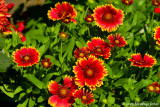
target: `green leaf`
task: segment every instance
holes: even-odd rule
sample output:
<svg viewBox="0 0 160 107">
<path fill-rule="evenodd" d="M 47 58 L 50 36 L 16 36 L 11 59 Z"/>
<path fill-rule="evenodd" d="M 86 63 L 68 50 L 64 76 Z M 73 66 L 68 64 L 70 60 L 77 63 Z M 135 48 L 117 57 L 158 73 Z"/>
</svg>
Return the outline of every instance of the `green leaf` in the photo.
<svg viewBox="0 0 160 107">
<path fill-rule="evenodd" d="M 76 41 L 76 46 L 79 47 L 83 47 L 83 44 L 81 43 L 82 42 Z"/>
<path fill-rule="evenodd" d="M 30 74 L 24 74 L 23 77 L 27 78 L 27 79 L 40 89 L 42 89 L 43 88 L 45 84 L 36 78 L 34 75 Z"/>
<path fill-rule="evenodd" d="M 40 52 L 40 57 L 46 52 L 50 45 L 50 40 L 49 37 L 47 43 L 41 46 L 38 50 L 39 54 Z"/>
<path fill-rule="evenodd" d="M 0 50 L 2 50 L 4 48 L 5 44 L 5 38 L 0 38 Z"/>
<path fill-rule="evenodd" d="M 39 97 L 38 98 L 37 102 L 39 102 L 39 103 L 44 101 L 45 99 L 41 96 Z"/>
<path fill-rule="evenodd" d="M 27 107 L 34 107 L 35 103 L 35 100 L 30 97 L 29 102 L 29 106 Z"/>
<path fill-rule="evenodd" d="M 28 103 L 28 99 L 29 101 L 28 97 L 22 104 L 18 104 L 18 106 L 16 107 L 26 107 Z"/>
<path fill-rule="evenodd" d="M 8 96 L 12 98 L 14 97 L 14 92 L 9 92 L 2 86 L 0 86 L 1 91 L 7 95 Z"/>
<path fill-rule="evenodd" d="M 43 83 L 47 84 L 50 79 L 51 79 L 54 74 L 55 73 L 48 73 L 42 80 Z"/>
<path fill-rule="evenodd" d="M 13 64 L 13 63 L 11 59 L 11 58 L 8 57 L 4 54 L 0 53 L 0 72 L 6 72 L 8 67 L 12 64 Z"/>
</svg>

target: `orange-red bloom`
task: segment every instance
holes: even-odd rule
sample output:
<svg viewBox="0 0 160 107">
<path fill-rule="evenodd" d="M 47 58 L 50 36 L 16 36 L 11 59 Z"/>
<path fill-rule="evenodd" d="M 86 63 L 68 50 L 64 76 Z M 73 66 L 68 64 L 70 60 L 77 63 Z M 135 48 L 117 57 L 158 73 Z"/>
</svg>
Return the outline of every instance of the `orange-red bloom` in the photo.
<svg viewBox="0 0 160 107">
<path fill-rule="evenodd" d="M 87 105 L 92 103 L 93 102 L 94 102 L 93 96 L 94 97 L 91 91 L 89 93 L 87 89 L 86 91 L 84 87 L 83 89 L 76 90 L 75 94 L 74 95 L 75 98 L 77 98 L 81 99 L 82 103 Z"/>
<path fill-rule="evenodd" d="M 122 0 L 122 1 L 124 4 L 129 5 L 133 3 L 133 0 Z"/>
<path fill-rule="evenodd" d="M 19 22 L 17 23 L 18 27 L 17 30 L 20 32 L 22 32 L 25 28 L 24 22 Z"/>
<path fill-rule="evenodd" d="M 75 87 L 75 85 L 73 81 L 74 81 L 74 79 L 69 77 L 65 76 L 63 83 L 63 85 L 59 85 L 56 81 L 52 81 L 52 79 L 48 86 L 48 90 L 52 93 L 52 95 L 49 99 L 48 102 L 51 106 L 56 107 L 69 107 L 74 103 L 74 99 L 73 94 L 75 91 L 77 87 Z"/>
<path fill-rule="evenodd" d="M 152 4 L 155 6 L 159 6 L 160 5 L 160 1 L 158 0 L 152 0 Z"/>
<path fill-rule="evenodd" d="M 48 57 L 46 60 L 46 58 L 42 60 L 42 64 L 44 68 L 50 68 L 52 63 Z"/>
<path fill-rule="evenodd" d="M 154 13 L 160 13 L 160 7 L 154 9 Z"/>
<path fill-rule="evenodd" d="M 85 21 L 88 21 L 86 22 L 90 23 L 94 21 L 94 17 L 91 15 L 89 15 L 85 17 Z"/>
<path fill-rule="evenodd" d="M 89 86 L 89 88 L 94 90 L 95 88 L 96 90 L 96 86 L 99 87 L 103 84 L 102 78 L 103 80 L 104 76 L 105 76 L 109 75 L 107 74 L 107 70 L 105 68 L 103 64 L 104 64 L 102 60 L 98 59 L 94 56 L 89 56 L 89 58 L 88 59 L 84 58 L 79 58 L 77 62 L 76 61 L 76 66 L 73 67 L 73 71 L 75 74 L 76 79 L 75 80 L 76 84 L 80 86 L 81 87 L 85 86 L 85 85 Z"/>
<path fill-rule="evenodd" d="M 14 6 L 16 4 L 12 3 L 9 3 L 7 6 L 7 7 L 10 11 Z"/>
<path fill-rule="evenodd" d="M 61 32 L 60 35 L 61 38 L 64 39 L 62 38 L 67 38 L 68 36 L 65 32 Z"/>
<path fill-rule="evenodd" d="M 0 31 L 2 31 L 2 33 L 5 28 L 5 26 L 9 24 L 9 21 L 8 21 L 7 17 L 11 17 L 11 14 L 7 13 L 8 11 L 7 5 L 5 4 L 5 0 L 0 0 Z"/>
<path fill-rule="evenodd" d="M 111 47 L 117 46 L 115 47 L 124 47 L 126 44 L 127 46 L 127 44 L 124 38 L 120 36 L 122 35 L 120 34 L 118 34 L 116 33 L 114 38 L 113 34 L 110 34 L 108 37 L 109 43 L 110 41 Z"/>
<path fill-rule="evenodd" d="M 97 8 L 95 8 L 94 13 L 94 15 L 93 15 L 95 19 L 96 25 L 100 27 L 102 30 L 102 31 L 106 31 L 107 30 L 108 32 L 115 31 L 117 30 L 118 26 L 123 24 L 123 20 L 124 16 L 123 11 L 119 9 L 117 9 L 112 5 L 106 4 L 108 5 L 102 6 L 104 5 L 100 6 L 97 6 Z"/>
<path fill-rule="evenodd" d="M 148 89 L 151 93 L 152 92 L 160 93 L 160 84 L 157 83 L 159 82 L 155 82 L 149 85 L 148 84 Z"/>
<path fill-rule="evenodd" d="M 27 41 L 26 40 L 26 38 L 20 31 L 19 38 L 21 38 L 21 42 Z"/>
<path fill-rule="evenodd" d="M 23 47 L 19 50 L 18 48 L 17 50 L 13 52 L 13 56 L 11 56 L 15 59 L 13 61 L 18 64 L 18 66 L 24 67 L 31 66 L 34 64 L 39 64 L 37 63 L 39 60 L 39 53 L 35 48 L 31 47 L 28 48 L 28 50 L 25 46 Z"/>
<path fill-rule="evenodd" d="M 151 68 L 155 63 L 156 65 L 156 59 L 155 59 L 150 55 L 149 55 L 146 53 L 144 57 L 143 56 L 143 60 L 141 55 L 139 52 L 138 54 L 134 54 L 132 55 L 132 59 L 130 58 L 127 60 L 131 61 L 133 66 L 144 67 L 146 67 Z"/>
<path fill-rule="evenodd" d="M 49 10 L 47 16 L 48 14 L 48 18 L 54 21 L 57 20 L 61 20 L 65 23 L 70 23 L 68 22 L 73 21 L 76 25 L 76 20 L 74 19 L 77 15 L 77 11 L 74 9 L 73 5 L 69 5 L 71 4 L 67 2 L 62 2 L 62 4 L 59 3 L 59 1 L 56 5 L 55 3 L 55 8 L 51 8 L 51 10 Z"/>
<path fill-rule="evenodd" d="M 94 54 L 97 58 L 97 56 L 101 56 L 105 59 L 108 59 L 110 57 L 111 53 L 110 52 L 111 48 L 109 44 L 99 37 L 96 37 L 92 38 L 92 41 L 88 41 L 87 44 L 93 56 Z"/>
<path fill-rule="evenodd" d="M 74 57 L 77 58 L 84 58 L 82 57 L 88 58 L 89 56 L 90 51 L 89 51 L 88 47 L 81 47 L 80 49 L 80 47 L 74 51 Z"/>
<path fill-rule="evenodd" d="M 155 31 L 154 35 L 154 39 L 158 41 L 155 42 L 159 45 L 160 45 L 160 26 L 157 27 L 153 30 Z"/>
</svg>

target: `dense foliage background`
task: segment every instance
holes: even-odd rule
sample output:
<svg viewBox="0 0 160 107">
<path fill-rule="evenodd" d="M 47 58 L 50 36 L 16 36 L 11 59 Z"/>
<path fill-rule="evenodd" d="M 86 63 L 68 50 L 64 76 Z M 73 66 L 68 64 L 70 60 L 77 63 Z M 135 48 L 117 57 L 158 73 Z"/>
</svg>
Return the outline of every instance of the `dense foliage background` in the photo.
<svg viewBox="0 0 160 107">
<path fill-rule="evenodd" d="M 36 6 L 27 8 L 28 15 L 27 18 L 22 16 L 23 5 L 19 6 L 12 16 L 13 25 L 19 21 L 23 21 L 25 24 L 25 29 L 23 32 L 26 38 L 26 42 L 21 42 L 21 40 L 12 28 L 12 35 L 5 35 L 2 33 L 0 37 L 0 99 L 1 105 L 5 106 L 30 107 L 45 107 L 49 106 L 48 99 L 51 95 L 48 90 L 47 86 L 51 79 L 59 83 L 62 83 L 65 75 L 74 76 L 73 69 L 77 60 L 74 57 L 74 50 L 79 47 L 83 47 L 87 46 L 87 41 L 94 37 L 100 37 L 109 42 L 107 38 L 109 34 L 121 33 L 127 42 L 128 45 L 122 48 L 116 48 L 112 49 L 110 59 L 102 59 L 109 75 L 103 79 L 103 85 L 92 91 L 94 96 L 95 101 L 87 106 L 92 107 L 97 107 L 108 106 L 121 107 L 121 105 L 127 106 L 127 103 L 155 103 L 160 103 L 160 95 L 154 92 L 150 92 L 147 87 L 154 82 L 160 82 L 160 47 L 154 39 L 154 28 L 160 25 L 160 14 L 154 13 L 155 6 L 153 5 L 151 0 L 134 0 L 133 4 L 129 5 L 123 4 L 121 0 L 65 0 L 74 6 L 78 13 L 76 18 L 77 24 L 71 23 L 66 24 L 59 21 L 53 21 L 48 19 L 47 13 L 50 7 L 55 7 L 55 3 L 63 1 L 61 0 L 46 0 L 43 6 Z M 95 25 L 95 21 L 89 24 L 85 21 L 85 17 L 89 14 L 93 14 L 93 10 L 98 6 L 104 5 L 111 2 L 116 8 L 123 10 L 125 17 L 123 23 L 116 31 L 112 32 L 103 31 Z M 17 67 L 17 64 L 13 62 L 12 54 L 16 49 L 20 49 L 23 45 L 27 47 L 31 46 L 35 47 L 40 53 L 40 59 L 39 64 L 28 67 Z M 132 65 L 128 58 L 131 58 L 131 54 L 140 53 L 143 55 L 147 53 L 155 58 L 158 62 L 151 68 L 140 68 Z M 52 66 L 48 69 L 42 66 L 41 62 L 45 57 L 48 58 L 52 61 Z M 80 100 L 76 100 L 76 103 L 72 105 L 76 107 L 81 107 L 85 106 Z M 66 39 L 62 39 L 60 36 L 61 31 L 69 35 Z"/>
</svg>

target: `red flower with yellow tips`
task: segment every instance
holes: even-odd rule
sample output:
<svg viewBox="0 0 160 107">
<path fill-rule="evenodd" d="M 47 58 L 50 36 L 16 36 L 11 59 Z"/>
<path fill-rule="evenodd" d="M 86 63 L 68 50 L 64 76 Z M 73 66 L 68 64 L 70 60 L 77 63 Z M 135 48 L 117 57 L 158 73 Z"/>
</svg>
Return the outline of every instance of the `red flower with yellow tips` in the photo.
<svg viewBox="0 0 160 107">
<path fill-rule="evenodd" d="M 147 89 L 151 92 L 154 92 L 155 90 L 155 86 L 153 85 L 148 85 Z"/>
<path fill-rule="evenodd" d="M 44 68 L 50 68 L 52 63 L 48 57 L 46 60 L 46 58 L 42 60 L 42 64 Z"/>
<path fill-rule="evenodd" d="M 61 38 L 63 39 L 68 37 L 68 36 L 65 32 L 61 32 L 60 35 Z"/>
<path fill-rule="evenodd" d="M 80 49 L 80 47 L 74 51 L 74 57 L 77 58 L 84 58 L 82 57 L 88 58 L 89 56 L 90 51 L 89 51 L 88 47 L 81 47 Z"/>
<path fill-rule="evenodd" d="M 86 91 L 84 87 L 83 89 L 76 90 L 75 94 L 74 95 L 75 98 L 77 98 L 81 99 L 82 103 L 87 105 L 92 103 L 93 102 L 94 102 L 93 96 L 94 97 L 91 91 L 89 93 L 87 89 Z"/>
<path fill-rule="evenodd" d="M 133 3 L 133 0 L 122 0 L 122 1 L 124 4 L 129 5 Z"/>
<path fill-rule="evenodd" d="M 158 0 L 152 0 L 152 4 L 155 6 L 159 6 L 160 5 L 160 1 Z"/>
<path fill-rule="evenodd" d="M 97 56 L 101 56 L 105 59 L 108 59 L 110 57 L 111 53 L 110 52 L 111 48 L 109 44 L 99 37 L 96 37 L 92 38 L 92 41 L 88 41 L 87 43 L 88 47 L 90 50 L 93 56 L 94 54 L 97 58 Z"/>
<path fill-rule="evenodd" d="M 96 6 L 98 7 L 94 9 L 94 13 L 93 15 L 95 19 L 96 25 L 100 27 L 102 30 L 102 31 L 106 31 L 107 30 L 109 32 L 116 31 L 120 24 L 121 25 L 123 24 L 123 20 L 124 16 L 123 11 L 119 9 L 117 9 L 112 5 L 108 4 L 104 6 L 103 5 L 101 6 Z"/>
<path fill-rule="evenodd" d="M 133 66 L 144 67 L 146 67 L 151 68 L 155 63 L 156 65 L 156 59 L 155 59 L 150 55 L 146 53 L 144 57 L 143 56 L 143 60 L 141 55 L 139 52 L 138 54 L 134 54 L 132 55 L 132 59 L 130 58 L 127 60 L 131 61 Z"/>
<path fill-rule="evenodd" d="M 56 107 L 69 107 L 75 102 L 74 99 L 73 94 L 75 91 L 77 87 L 75 87 L 74 78 L 71 78 L 67 76 L 65 76 L 63 83 L 63 85 L 59 85 L 56 81 L 52 81 L 52 79 L 48 86 L 48 90 L 50 91 L 52 95 L 49 99 L 48 102 L 51 106 Z"/>
<path fill-rule="evenodd" d="M 117 46 L 115 47 L 124 47 L 126 44 L 127 46 L 127 44 L 124 38 L 120 36 L 122 35 L 120 34 L 118 34 L 116 33 L 114 38 L 113 34 L 110 34 L 108 37 L 109 43 L 110 41 L 111 47 Z"/>
<path fill-rule="evenodd" d="M 31 66 L 35 64 L 38 64 L 39 58 L 39 53 L 35 48 L 31 47 L 27 48 L 25 46 L 23 47 L 19 50 L 18 48 L 17 50 L 13 52 L 13 56 L 11 56 L 15 59 L 13 61 L 18 64 L 18 66 L 24 67 Z"/>
<path fill-rule="evenodd" d="M 155 42 L 159 45 L 160 45 L 160 26 L 157 27 L 153 30 L 155 31 L 154 35 L 154 39 L 158 41 Z"/>
<path fill-rule="evenodd" d="M 90 23 L 94 21 L 94 17 L 91 15 L 89 15 L 85 17 L 85 21 L 88 21 L 86 22 Z"/>
<path fill-rule="evenodd" d="M 158 86 L 158 82 L 155 82 L 151 84 L 154 86 L 155 90 L 156 93 L 160 93 L 160 83 Z"/>
<path fill-rule="evenodd" d="M 107 71 L 104 66 L 104 64 L 102 60 L 98 59 L 94 56 L 89 56 L 89 58 L 85 59 L 87 58 L 79 58 L 76 63 L 76 66 L 73 67 L 73 71 L 75 74 L 75 83 L 81 87 L 85 86 L 86 85 L 91 89 L 95 90 L 97 88 L 95 87 L 100 87 L 103 83 L 102 79 L 106 76 L 108 75 L 107 72 Z"/>
<path fill-rule="evenodd" d="M 77 15 L 77 11 L 75 10 L 73 5 L 69 5 L 71 4 L 67 2 L 62 2 L 62 4 L 59 3 L 59 1 L 56 5 L 55 3 L 55 8 L 51 8 L 51 10 L 49 10 L 47 16 L 48 14 L 48 18 L 54 21 L 59 20 L 61 20 L 65 23 L 70 23 L 68 22 L 73 21 L 76 25 L 76 20 L 74 19 Z"/>
<path fill-rule="evenodd" d="M 4 3 L 7 1 L 3 0 L 0 0 L 0 31 L 2 31 L 2 33 L 5 28 L 5 26 L 9 24 L 9 22 L 7 18 L 12 16 L 10 15 L 12 14 L 7 13 L 8 11 L 7 4 Z"/>
</svg>

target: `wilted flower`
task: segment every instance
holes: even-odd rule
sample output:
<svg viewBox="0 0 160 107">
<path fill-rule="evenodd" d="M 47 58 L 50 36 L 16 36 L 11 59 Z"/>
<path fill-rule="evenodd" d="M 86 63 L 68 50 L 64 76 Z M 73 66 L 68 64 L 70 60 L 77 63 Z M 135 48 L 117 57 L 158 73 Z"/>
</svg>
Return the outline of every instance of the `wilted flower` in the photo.
<svg viewBox="0 0 160 107">
<path fill-rule="evenodd" d="M 13 61 L 18 64 L 18 66 L 24 67 L 31 66 L 34 64 L 38 64 L 39 58 L 39 53 L 35 48 L 31 47 L 28 48 L 28 50 L 25 46 L 23 47 L 19 50 L 18 48 L 17 50 L 13 52 L 13 56 L 11 56 L 15 59 Z"/>
<path fill-rule="evenodd" d="M 156 59 L 155 59 L 150 55 L 149 55 L 146 53 L 144 57 L 143 56 L 143 60 L 141 55 L 139 52 L 138 54 L 134 54 L 132 55 L 132 59 L 130 58 L 127 59 L 130 61 L 131 61 L 133 66 L 144 67 L 146 67 L 151 68 L 155 63 L 156 65 Z"/>
<path fill-rule="evenodd" d="M 94 15 L 93 15 L 95 19 L 96 25 L 100 27 L 102 30 L 102 31 L 106 31 L 107 30 L 109 32 L 116 31 L 118 27 L 118 26 L 123 24 L 123 20 L 124 16 L 123 11 L 119 9 L 117 9 L 112 5 L 106 4 L 108 5 L 102 6 L 104 5 L 100 6 L 96 6 L 98 7 L 94 9 Z"/>
<path fill-rule="evenodd" d="M 42 60 L 42 64 L 44 68 L 50 68 L 52 63 L 48 57 L 46 60 L 46 58 Z"/>
<path fill-rule="evenodd" d="M 82 103 L 87 105 L 92 103 L 93 102 L 94 102 L 93 96 L 94 97 L 91 91 L 89 93 L 87 89 L 86 91 L 84 87 L 83 89 L 76 90 L 75 94 L 74 95 L 75 98 L 77 98 L 81 99 Z"/>
<path fill-rule="evenodd" d="M 133 3 L 133 0 L 122 0 L 122 1 L 124 4 L 129 5 Z"/>
<path fill-rule="evenodd" d="M 91 89 L 95 90 L 97 88 L 95 87 L 100 87 L 103 83 L 102 79 L 106 76 L 108 75 L 107 72 L 106 68 L 105 70 L 104 62 L 102 60 L 98 59 L 94 56 L 89 56 L 89 58 L 85 59 L 87 58 L 79 58 L 77 62 L 76 61 L 76 66 L 73 67 L 73 71 L 75 74 L 75 78 L 76 76 L 75 80 L 76 84 L 80 86 L 81 87 L 85 86 L 86 85 Z"/>
<path fill-rule="evenodd" d="M 74 9 L 73 5 L 69 5 L 71 4 L 67 2 L 62 2 L 62 4 L 59 3 L 59 1 L 56 5 L 55 3 L 55 8 L 51 8 L 51 10 L 49 10 L 47 16 L 48 14 L 48 18 L 54 21 L 59 20 L 61 20 L 65 23 L 70 23 L 68 22 L 73 21 L 76 25 L 76 20 L 74 19 L 77 15 L 77 11 Z"/>
<path fill-rule="evenodd" d="M 113 34 L 110 34 L 108 37 L 108 39 L 112 47 L 116 46 L 117 47 L 123 47 L 128 44 L 126 42 L 123 36 L 122 38 L 121 35 L 122 34 L 118 34 L 116 33 L 114 38 Z"/>
</svg>

